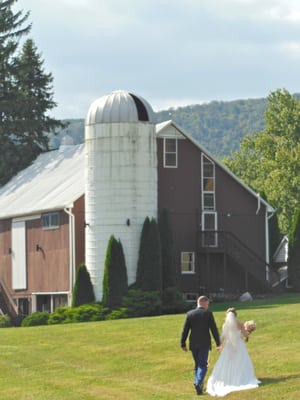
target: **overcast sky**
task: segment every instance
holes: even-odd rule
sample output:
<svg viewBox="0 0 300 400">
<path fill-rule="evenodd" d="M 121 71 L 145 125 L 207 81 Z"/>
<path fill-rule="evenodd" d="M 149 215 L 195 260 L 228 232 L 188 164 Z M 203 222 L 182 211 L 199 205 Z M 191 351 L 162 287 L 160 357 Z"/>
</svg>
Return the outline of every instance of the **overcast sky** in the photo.
<svg viewBox="0 0 300 400">
<path fill-rule="evenodd" d="M 18 0 L 14 9 L 30 11 L 29 20 L 32 24 L 31 37 L 37 46 L 44 62 L 45 72 L 51 72 L 54 78 L 54 99 L 59 105 L 49 114 L 57 118 L 84 118 L 92 101 L 114 90 L 124 89 L 142 96 L 150 103 L 155 111 L 190 104 L 197 104 L 214 100 L 229 100 L 266 97 L 271 91 L 284 88 L 291 93 L 300 92 L 300 0 L 295 0 Z"/>
</svg>

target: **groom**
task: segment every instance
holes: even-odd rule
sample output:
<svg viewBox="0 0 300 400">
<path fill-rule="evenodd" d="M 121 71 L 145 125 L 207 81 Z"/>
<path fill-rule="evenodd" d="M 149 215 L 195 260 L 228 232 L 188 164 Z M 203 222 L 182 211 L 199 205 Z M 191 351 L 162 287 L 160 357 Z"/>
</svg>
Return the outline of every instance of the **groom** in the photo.
<svg viewBox="0 0 300 400">
<path fill-rule="evenodd" d="M 220 349 L 220 339 L 218 330 L 212 312 L 208 310 L 209 306 L 209 299 L 205 296 L 200 296 L 197 301 L 197 308 L 187 313 L 181 336 L 181 348 L 187 352 L 186 341 L 189 334 L 189 349 L 191 350 L 195 364 L 194 386 L 198 395 L 203 394 L 203 384 L 207 369 L 208 356 L 211 349 L 211 340 L 210 331 L 214 338 L 218 352 Z"/>
</svg>

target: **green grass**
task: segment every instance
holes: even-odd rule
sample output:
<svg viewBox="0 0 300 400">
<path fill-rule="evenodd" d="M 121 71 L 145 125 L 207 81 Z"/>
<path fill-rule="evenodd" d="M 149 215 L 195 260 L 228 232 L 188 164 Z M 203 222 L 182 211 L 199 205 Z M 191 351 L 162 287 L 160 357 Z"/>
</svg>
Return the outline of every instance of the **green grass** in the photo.
<svg viewBox="0 0 300 400">
<path fill-rule="evenodd" d="M 7 400 L 58 400 L 98 399 L 143 400 L 153 399 L 170 400 L 198 399 L 194 392 L 193 383 L 193 364 L 190 352 L 186 353 L 180 349 L 179 340 L 185 315 L 177 315 L 65 325 L 46 326 L 26 328 L 9 328 L 0 330 L 0 399 Z M 257 331 L 252 334 L 247 345 L 258 377 L 263 383 L 257 389 L 229 394 L 225 399 L 232 400 L 300 400 L 300 295 L 291 294 L 264 300 L 256 300 L 250 303 L 220 303 L 211 305 L 219 328 L 221 328 L 227 307 L 234 306 L 238 309 L 238 317 L 243 320 L 254 319 L 257 324 Z M 213 350 L 210 357 L 209 374 L 218 356 L 217 352 Z M 203 395 L 207 400 L 211 396 Z"/>
</svg>

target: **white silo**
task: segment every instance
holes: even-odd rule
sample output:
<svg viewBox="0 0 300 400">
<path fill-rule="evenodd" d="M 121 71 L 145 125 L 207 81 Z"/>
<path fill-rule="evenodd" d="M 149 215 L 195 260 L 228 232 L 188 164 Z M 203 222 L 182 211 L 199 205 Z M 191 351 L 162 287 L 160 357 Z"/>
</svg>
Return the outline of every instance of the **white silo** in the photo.
<svg viewBox="0 0 300 400">
<path fill-rule="evenodd" d="M 125 255 L 129 284 L 135 282 L 141 232 L 144 221 L 147 216 L 157 218 L 157 161 L 155 127 L 153 120 L 153 112 L 151 106 L 141 97 L 125 91 L 115 91 L 98 99 L 91 104 L 87 114 L 85 127 L 86 175 L 85 201 L 86 239 L 86 265 L 89 271 L 97 300 L 102 300 L 102 287 L 105 259 L 108 241 L 112 234 L 121 241 Z"/>
</svg>

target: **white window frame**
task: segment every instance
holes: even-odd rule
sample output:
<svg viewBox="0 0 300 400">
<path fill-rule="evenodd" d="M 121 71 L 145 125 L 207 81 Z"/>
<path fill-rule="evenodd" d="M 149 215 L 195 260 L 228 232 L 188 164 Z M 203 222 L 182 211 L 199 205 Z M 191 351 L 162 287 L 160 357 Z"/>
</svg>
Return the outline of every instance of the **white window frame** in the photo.
<svg viewBox="0 0 300 400">
<path fill-rule="evenodd" d="M 46 213 L 42 214 L 41 219 L 42 229 L 46 230 L 53 229 L 58 229 L 60 226 L 60 217 L 59 212 L 48 212 L 50 213 Z M 45 220 L 48 220 L 48 223 L 45 224 Z M 57 219 L 56 221 L 54 220 Z"/>
<path fill-rule="evenodd" d="M 203 211 L 202 214 L 202 225 L 201 223 L 202 229 L 202 246 L 205 247 L 217 247 L 218 245 L 218 236 L 216 230 L 217 232 L 217 212 L 213 211 Z M 206 223 L 206 216 L 209 215 L 213 215 L 214 217 L 214 226 L 212 229 L 211 227 L 207 228 Z"/>
<path fill-rule="evenodd" d="M 215 176 L 215 163 L 208 157 L 204 154 L 202 152 L 201 157 L 201 178 L 202 206 L 202 210 L 215 210 L 216 205 L 215 196 L 215 187 L 216 183 Z M 205 171 L 204 164 L 205 166 L 206 160 L 210 163 L 211 163 L 213 170 L 213 176 L 209 176 L 209 177 L 204 175 Z M 211 178 L 213 182 L 213 190 L 205 190 L 205 179 L 208 179 Z M 210 206 L 205 205 L 205 196 L 208 195 L 212 196 L 212 203 L 214 203 Z"/>
<path fill-rule="evenodd" d="M 164 138 L 163 143 L 163 148 L 164 164 L 164 168 L 177 168 L 178 166 L 178 139 L 176 138 Z M 174 141 L 175 145 L 175 151 L 173 152 L 167 151 L 166 147 L 168 146 L 166 144 L 168 140 L 170 140 Z M 167 163 L 167 159 L 166 155 L 169 154 L 175 154 L 175 165 L 170 165 Z"/>
<path fill-rule="evenodd" d="M 195 252 L 191 251 L 183 251 L 185 252 L 181 252 L 181 273 L 184 274 L 194 274 L 195 272 Z M 183 264 L 189 264 L 191 265 L 191 269 L 183 269 Z M 184 260 L 184 256 L 186 255 L 190 255 L 192 259 L 188 260 Z"/>
</svg>

